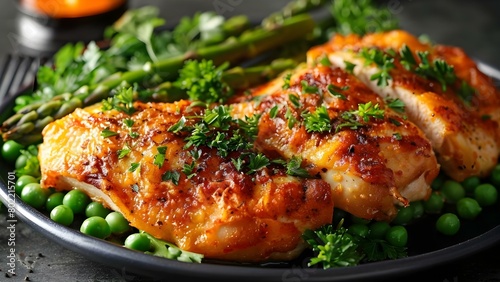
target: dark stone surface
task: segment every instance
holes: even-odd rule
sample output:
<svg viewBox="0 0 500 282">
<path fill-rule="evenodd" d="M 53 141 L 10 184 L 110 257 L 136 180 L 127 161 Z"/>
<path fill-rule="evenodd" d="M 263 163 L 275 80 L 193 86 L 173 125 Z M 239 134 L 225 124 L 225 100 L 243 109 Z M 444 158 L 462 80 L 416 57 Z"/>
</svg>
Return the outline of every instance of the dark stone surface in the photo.
<svg viewBox="0 0 500 282">
<path fill-rule="evenodd" d="M 452 1 L 408 0 L 394 1 L 385 1 L 398 9 L 394 10 L 401 21 L 402 27 L 415 34 L 428 34 L 435 42 L 461 46 L 473 57 L 500 68 L 500 18 L 498 14 L 500 7 L 500 1 Z M 0 217 L 0 281 L 157 281 L 129 274 L 96 263 L 79 254 L 68 250 L 49 240 L 22 222 L 16 224 L 16 276 L 11 277 L 7 274 L 8 236 L 7 223 L 3 213 Z M 395 277 L 389 281 L 465 282 L 488 281 L 500 281 L 500 263 L 497 258 L 500 251 L 500 244 L 490 249 L 450 264 L 441 265 L 427 271 L 406 277 Z M 194 10 L 213 10 L 213 1 L 200 0 L 196 1 L 177 1 L 137 0 L 131 2 L 132 6 L 154 4 L 162 6 L 161 12 L 170 24 L 177 22 L 182 15 L 190 15 Z M 16 27 L 17 12 L 14 5 L 16 1 L 3 1 L 0 10 L 0 56 L 18 48 L 18 31 Z M 241 4 L 226 12 L 225 16 L 242 13 L 246 13 L 253 19 L 258 20 L 266 11 L 278 9 L 288 1 L 248 1 L 242 0 Z M 428 241 L 433 238 L 423 238 Z"/>
</svg>

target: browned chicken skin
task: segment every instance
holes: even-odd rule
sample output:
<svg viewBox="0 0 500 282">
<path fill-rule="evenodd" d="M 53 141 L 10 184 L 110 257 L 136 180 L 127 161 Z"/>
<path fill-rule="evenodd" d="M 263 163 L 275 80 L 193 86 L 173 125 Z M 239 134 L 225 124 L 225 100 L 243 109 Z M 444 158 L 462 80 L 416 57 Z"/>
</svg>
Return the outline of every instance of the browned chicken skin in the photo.
<svg viewBox="0 0 500 282">
<path fill-rule="evenodd" d="M 427 199 L 431 182 L 438 174 L 439 168 L 431 146 L 420 129 L 386 106 L 383 100 L 353 76 L 335 67 L 319 66 L 300 68 L 294 71 L 287 90 L 283 90 L 283 79 L 278 79 L 265 86 L 256 89 L 250 98 L 258 98 L 256 102 L 241 102 L 249 99 L 249 95 L 234 98 L 233 111 L 235 116 L 240 117 L 254 113 L 262 113 L 256 147 L 269 155 L 276 155 L 288 159 L 297 156 L 301 157 L 312 175 L 319 175 L 331 185 L 335 206 L 361 218 L 380 220 L 390 220 L 397 214 L 396 205 L 407 205 L 411 201 Z M 336 132 L 335 128 L 345 122 L 341 113 L 357 110 L 359 105 L 369 103 L 380 105 L 384 112 L 383 119 L 370 118 L 368 122 L 361 121 L 362 125 L 354 130 L 347 126 Z M 325 106 L 334 128 L 326 133 L 307 132 L 302 115 L 303 111 L 314 112 L 320 106 Z M 290 95 L 295 95 L 300 98 L 301 107 L 296 109 L 290 99 Z M 286 111 L 291 111 L 297 121 L 291 128 Z M 329 93 L 328 87 L 334 87 L 343 97 L 335 97 Z M 280 107 L 276 117 L 270 117 L 270 109 L 276 106 Z M 305 93 L 305 86 L 318 88 L 318 93 Z"/>
<path fill-rule="evenodd" d="M 500 103 L 500 94 L 493 84 L 490 78 L 479 71 L 475 63 L 460 48 L 440 45 L 433 46 L 419 41 L 416 37 L 404 31 L 398 30 L 390 32 L 371 34 L 361 37 L 355 35 L 343 36 L 335 36 L 330 42 L 309 50 L 308 59 L 310 63 L 326 55 L 334 65 L 345 68 L 347 62 L 355 64 L 353 71 L 356 76 L 381 96 L 401 99 L 406 105 L 408 118 L 423 130 L 431 142 L 444 172 L 457 181 L 461 181 L 470 176 L 487 176 L 496 164 L 500 151 L 499 141 Z M 375 48 L 387 52 L 391 50 L 397 53 L 405 45 L 409 47 L 418 63 L 420 63 L 417 52 L 429 52 L 429 62 L 440 58 L 453 67 L 458 79 L 444 91 L 441 84 L 435 80 L 424 77 L 404 68 L 400 62 L 400 58 L 396 56 L 394 67 L 390 72 L 391 78 L 388 86 L 380 86 L 370 77 L 380 69 L 368 63 L 359 54 L 365 48 Z M 462 81 L 467 83 L 475 92 L 467 105 L 460 97 L 460 89 Z"/>
<path fill-rule="evenodd" d="M 287 260 L 297 256 L 305 247 L 300 236 L 306 229 L 314 229 L 332 221 L 333 204 L 330 186 L 322 180 L 297 178 L 285 174 L 282 169 L 269 167 L 250 175 L 236 170 L 230 158 L 238 157 L 238 152 L 226 158 L 218 156 L 215 149 L 203 148 L 196 165 L 196 174 L 189 179 L 181 172 L 183 165 L 191 163 L 192 159 L 188 149 L 184 149 L 185 140 L 167 130 L 184 115 L 196 115 L 197 111 L 188 111 L 189 102 L 182 101 L 174 104 L 148 104 L 136 103 L 137 112 L 131 116 L 115 111 L 102 112 L 99 104 L 75 112 L 47 126 L 44 131 L 44 142 L 40 148 L 40 160 L 43 176 L 41 183 L 45 187 L 55 187 L 59 189 L 83 188 L 95 200 L 103 202 L 108 206 L 123 213 L 133 226 L 154 236 L 176 244 L 182 249 L 203 254 L 208 258 L 242 261 L 261 261 L 275 259 Z M 160 168 L 153 162 L 159 146 L 167 146 L 164 163 Z M 163 180 L 162 176 L 167 170 L 180 172 L 178 184 Z M 130 136 L 124 122 L 126 118 L 134 121 L 133 130 L 140 135 L 135 139 Z M 119 152 L 125 145 L 132 150 L 126 157 L 118 159 Z M 105 128 L 120 134 L 107 138 L 100 137 Z M 129 171 L 132 163 L 136 163 L 140 166 L 133 172 Z"/>
</svg>

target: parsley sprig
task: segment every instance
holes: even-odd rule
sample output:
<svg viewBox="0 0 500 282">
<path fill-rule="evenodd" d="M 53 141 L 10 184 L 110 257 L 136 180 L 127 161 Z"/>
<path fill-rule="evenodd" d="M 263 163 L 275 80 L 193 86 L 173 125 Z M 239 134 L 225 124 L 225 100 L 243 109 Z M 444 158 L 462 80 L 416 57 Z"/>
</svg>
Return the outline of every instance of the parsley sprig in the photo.
<svg viewBox="0 0 500 282">
<path fill-rule="evenodd" d="M 304 124 L 307 132 L 317 132 L 321 133 L 330 131 L 332 127 L 330 118 L 327 110 L 325 106 L 320 106 L 313 112 L 308 112 L 301 114 L 304 119 Z"/>
<path fill-rule="evenodd" d="M 309 266 L 318 265 L 322 265 L 324 269 L 357 265 L 364 261 L 369 262 L 380 261 L 390 259 L 395 259 L 407 257 L 406 247 L 400 247 L 389 244 L 385 239 L 376 239 L 368 237 L 364 237 L 349 231 L 349 229 L 342 226 L 343 222 L 342 219 L 336 229 L 331 225 L 326 225 L 316 230 L 307 230 L 303 233 L 303 237 L 315 253 L 316 256 L 310 259 Z"/>
<path fill-rule="evenodd" d="M 182 90 L 185 90 L 191 100 L 196 101 L 201 101 L 207 103 L 223 102 L 232 94 L 233 90 L 228 85 L 228 84 L 222 81 L 222 75 L 224 70 L 228 68 L 229 64 L 223 64 L 216 67 L 212 60 L 202 59 L 204 60 L 187 60 L 182 68 L 179 72 L 179 78 L 173 83 Z"/>
<path fill-rule="evenodd" d="M 341 114 L 342 123 L 336 126 L 336 133 L 345 127 L 349 127 L 351 129 L 355 130 L 364 125 L 365 124 L 361 122 L 369 122 L 371 118 L 380 119 L 384 119 L 385 110 L 381 109 L 378 103 L 374 105 L 371 101 L 364 104 L 359 104 L 357 110 L 346 111 Z"/>
<path fill-rule="evenodd" d="M 436 79 L 441 85 L 443 91 L 446 91 L 448 85 L 452 85 L 456 80 L 457 78 L 454 71 L 454 67 L 448 64 L 442 59 L 435 59 L 431 62 L 429 59 L 429 52 L 427 51 L 422 52 L 418 50 L 416 53 L 420 61 L 419 64 L 413 55 L 411 49 L 407 45 L 403 45 L 399 52 L 401 58 L 400 61 L 404 68 L 415 73 L 427 78 Z"/>
<path fill-rule="evenodd" d="M 192 148 L 193 162 L 184 164 L 183 171 L 188 177 L 192 177 L 196 160 L 200 154 L 198 148 L 205 146 L 209 148 L 215 148 L 220 156 L 226 157 L 232 152 L 237 152 L 242 153 L 240 157 L 232 161 L 238 171 L 242 170 L 244 163 L 248 169 L 248 173 L 254 173 L 269 164 L 269 160 L 264 155 L 254 152 L 253 148 L 253 144 L 258 132 L 258 123 L 261 115 L 256 115 L 242 119 L 234 119 L 230 114 L 230 106 L 226 105 L 218 105 L 210 109 L 206 109 L 202 115 L 181 118 L 178 122 L 170 127 L 169 131 L 176 134 L 189 133 L 185 139 L 186 143 L 184 149 Z"/>
<path fill-rule="evenodd" d="M 395 67 L 394 62 L 394 58 L 388 53 L 376 48 L 363 48 L 360 53 L 360 56 L 365 59 L 365 65 L 375 64 L 379 69 L 379 71 L 373 74 L 370 78 L 370 80 L 376 80 L 378 86 L 384 87 L 388 86 L 388 80 L 393 79 L 389 72 Z"/>
</svg>

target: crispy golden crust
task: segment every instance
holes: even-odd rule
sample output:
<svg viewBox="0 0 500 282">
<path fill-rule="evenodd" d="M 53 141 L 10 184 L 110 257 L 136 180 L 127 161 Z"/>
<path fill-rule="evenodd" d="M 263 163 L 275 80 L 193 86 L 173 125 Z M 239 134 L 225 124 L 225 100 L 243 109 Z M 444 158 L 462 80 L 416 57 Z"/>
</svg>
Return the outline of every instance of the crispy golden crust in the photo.
<svg viewBox="0 0 500 282">
<path fill-rule="evenodd" d="M 181 172 L 183 165 L 193 161 L 185 146 L 183 137 L 167 131 L 184 115 L 193 115 L 197 112 L 187 112 L 188 102 L 182 101 L 172 104 L 150 104 L 134 103 L 138 111 L 130 116 L 114 111 L 102 112 L 99 105 L 79 110 L 47 126 L 44 131 L 44 142 L 40 148 L 40 161 L 43 177 L 41 183 L 43 187 L 55 187 L 59 189 L 72 189 L 75 185 L 88 191 L 97 200 L 103 201 L 123 213 L 133 226 L 154 236 L 177 244 L 182 249 L 204 254 L 207 258 L 226 259 L 238 261 L 262 261 L 274 259 L 290 259 L 298 255 L 304 248 L 301 235 L 305 229 L 314 229 L 332 221 L 333 203 L 329 184 L 318 179 L 302 179 L 286 175 L 281 168 L 271 166 L 251 176 L 236 170 L 230 158 L 238 157 L 237 152 L 225 159 L 218 156 L 215 149 L 203 148 L 201 156 L 197 161 L 195 175 L 189 179 Z M 159 146 L 167 146 L 164 165 L 160 168 L 153 163 Z M 178 185 L 162 180 L 162 176 L 167 170 L 181 173 Z M 120 134 L 109 138 L 103 138 L 100 133 L 106 128 Z M 119 160 L 119 151 L 126 146 L 132 151 L 125 157 Z M 133 128 L 128 128 L 123 122 L 128 118 L 134 121 Z M 141 164 L 135 172 L 128 171 L 132 163 Z M 138 132 L 139 137 L 133 138 L 129 135 L 130 131 Z"/>
</svg>

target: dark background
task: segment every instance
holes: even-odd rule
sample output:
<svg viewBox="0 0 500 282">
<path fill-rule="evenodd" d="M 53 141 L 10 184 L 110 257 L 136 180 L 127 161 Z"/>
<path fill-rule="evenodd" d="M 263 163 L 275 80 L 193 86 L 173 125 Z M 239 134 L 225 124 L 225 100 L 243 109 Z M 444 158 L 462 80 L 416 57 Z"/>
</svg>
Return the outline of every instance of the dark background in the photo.
<svg viewBox="0 0 500 282">
<path fill-rule="evenodd" d="M 389 5 L 399 19 L 403 28 L 417 35 L 426 34 L 434 41 L 440 43 L 461 46 L 474 58 L 500 69 L 500 16 L 500 1 L 476 1 L 399 0 L 382 1 L 382 5 Z M 81 255 L 63 248 L 56 243 L 47 239 L 22 222 L 17 224 L 17 276 L 9 279 L 4 275 L 7 268 L 4 262 L 7 251 L 6 239 L 8 235 L 5 226 L 6 222 L 0 218 L 0 281 L 154 281 L 129 274 L 125 275 L 114 269 L 95 263 Z M 500 251 L 500 244 L 492 248 L 448 264 L 441 265 L 424 273 L 416 273 L 410 276 L 394 277 L 393 281 L 437 281 L 442 282 L 500 281 L 500 263 L 497 258 Z M 0 56 L 13 52 L 18 52 L 24 48 L 19 44 L 27 41 L 33 43 L 48 35 L 36 30 L 20 30 L 16 1 L 3 0 L 0 9 Z M 151 4 L 161 7 L 161 16 L 167 19 L 167 25 L 174 25 L 183 15 L 191 15 L 194 10 L 213 10 L 215 1 L 207 0 L 188 1 L 174 0 L 165 1 L 143 0 L 130 1 L 131 8 Z M 243 0 L 240 5 L 234 7 L 233 11 L 225 11 L 224 16 L 246 13 L 252 20 L 257 21 L 270 11 L 278 10 L 289 1 L 275 0 L 260 1 Z M 71 34 L 71 36 L 85 36 L 82 34 Z M 427 240 L 434 240 L 431 238 L 423 238 Z"/>
</svg>

